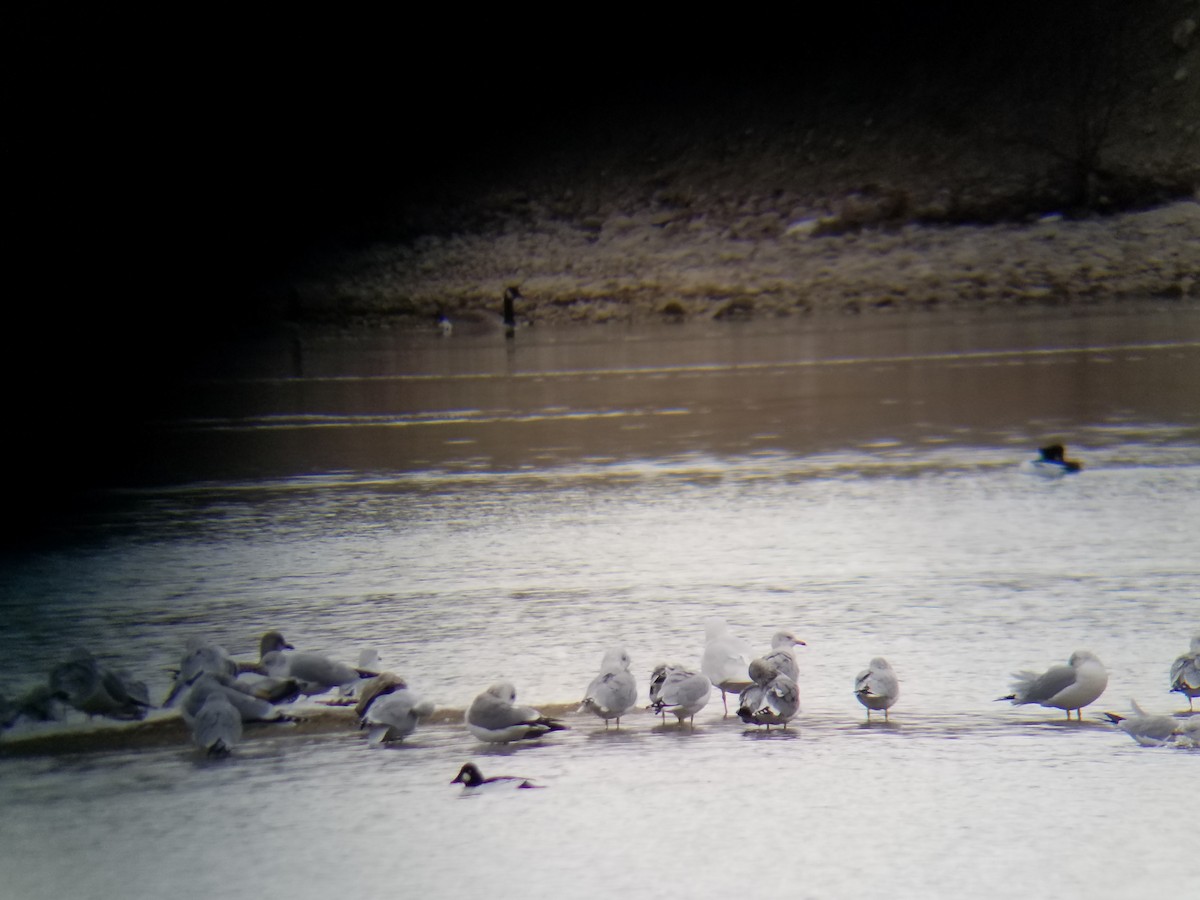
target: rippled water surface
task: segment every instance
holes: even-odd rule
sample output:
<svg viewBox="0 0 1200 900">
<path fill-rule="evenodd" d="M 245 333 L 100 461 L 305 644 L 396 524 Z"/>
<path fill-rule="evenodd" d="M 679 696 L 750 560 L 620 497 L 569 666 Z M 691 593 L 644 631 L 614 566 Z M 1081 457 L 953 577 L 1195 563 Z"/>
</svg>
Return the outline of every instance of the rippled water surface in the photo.
<svg viewBox="0 0 1200 900">
<path fill-rule="evenodd" d="M 262 630 L 279 627 L 295 644 L 353 661 L 368 646 L 440 708 L 461 709 L 492 680 L 511 679 L 526 703 L 578 702 L 608 645 L 628 647 L 643 699 L 656 662 L 699 663 L 705 617 L 719 615 L 763 651 L 779 626 L 798 633 L 803 711 L 786 732 L 757 733 L 722 715 L 719 695 L 682 731 L 638 710 L 615 728 L 569 713 L 570 730 L 527 747 L 484 747 L 453 720 L 426 725 L 398 749 L 372 750 L 352 727 L 319 734 L 257 727 L 228 761 L 202 761 L 190 747 L 104 740 L 85 753 L 10 753 L 0 758 L 0 863 L 7 897 L 200 897 L 222 892 L 261 897 L 392 896 L 721 897 L 763 892 L 796 897 L 1142 897 L 1148 880 L 1187 870 L 1191 833 L 1173 837 L 1200 769 L 1200 751 L 1142 748 L 1096 721 L 1099 709 L 1124 711 L 1132 697 L 1156 712 L 1187 708 L 1166 691 L 1168 666 L 1200 628 L 1196 560 L 1200 558 L 1200 320 L 1181 310 L 1116 317 L 888 321 L 845 329 L 799 325 L 550 333 L 501 337 L 297 336 L 260 346 L 201 380 L 162 423 L 142 483 L 112 494 L 58 544 L 9 560 L 3 572 L 0 690 L 10 695 L 35 682 L 76 643 L 146 680 L 159 698 L 188 636 L 207 635 L 248 659 Z M 1096 652 L 1111 672 L 1107 694 L 1070 726 L 1058 711 L 996 703 L 1015 669 L 1049 667 L 1082 647 Z M 890 723 L 870 724 L 851 692 L 854 676 L 876 654 L 889 658 L 903 686 Z M 528 775 L 546 789 L 467 797 L 447 783 L 468 758 L 488 773 Z M 1053 437 L 1086 465 L 1080 475 L 1052 482 L 1021 473 L 1019 463 Z M 28 736 L 99 727 L 79 721 L 6 734 L 10 749 Z"/>
</svg>

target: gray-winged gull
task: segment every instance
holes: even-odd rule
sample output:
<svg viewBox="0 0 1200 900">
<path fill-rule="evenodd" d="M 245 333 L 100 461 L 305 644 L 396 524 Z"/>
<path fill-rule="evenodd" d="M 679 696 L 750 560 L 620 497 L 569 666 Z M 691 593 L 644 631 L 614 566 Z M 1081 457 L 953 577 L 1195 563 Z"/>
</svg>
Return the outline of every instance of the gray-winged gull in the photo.
<svg viewBox="0 0 1200 900">
<path fill-rule="evenodd" d="M 420 698 L 404 687 L 383 693 L 377 693 L 368 704 L 361 716 L 362 726 L 369 728 L 368 740 L 371 745 L 401 741 L 415 730 L 420 718 L 432 715 L 435 710 L 434 704 Z"/>
<path fill-rule="evenodd" d="M 1104 666 L 1094 654 L 1085 650 L 1078 650 L 1071 655 L 1067 665 L 1055 666 L 1043 673 L 1024 671 L 1015 673 L 1012 693 L 997 699 L 1010 700 L 1014 705 L 1035 704 L 1065 710 L 1069 721 L 1072 709 L 1076 711 L 1077 717 L 1081 722 L 1081 709 L 1095 701 L 1106 689 L 1108 676 Z"/>
<path fill-rule="evenodd" d="M 535 708 L 515 705 L 516 693 L 515 687 L 510 682 L 496 682 L 475 698 L 466 713 L 466 724 L 469 731 L 478 739 L 485 742 L 500 743 L 535 739 L 554 731 L 567 730 L 567 726 L 557 720 L 544 716 Z"/>
<path fill-rule="evenodd" d="M 708 703 L 712 684 L 705 675 L 685 667 L 672 664 L 659 664 L 652 673 L 650 689 L 651 708 L 665 717 L 666 712 L 674 713 L 681 727 L 686 717 L 694 727 L 694 715 Z"/>
<path fill-rule="evenodd" d="M 609 649 L 603 656 L 599 673 L 588 686 L 580 708 L 591 712 L 604 720 L 606 729 L 610 719 L 615 719 L 619 729 L 620 719 L 636 702 L 636 679 L 630 670 L 631 660 L 629 654 L 623 647 Z"/>
<path fill-rule="evenodd" d="M 1170 672 L 1171 683 L 1170 692 L 1180 692 L 1189 699 L 1189 710 L 1193 710 L 1193 698 L 1200 696 L 1200 634 L 1196 634 L 1191 640 L 1189 651 L 1176 659 L 1172 665 Z"/>
<path fill-rule="evenodd" d="M 742 721 L 749 724 L 766 726 L 769 732 L 771 725 L 781 725 L 786 729 L 787 723 L 799 712 L 800 706 L 798 687 L 794 680 L 781 672 L 763 657 L 750 662 L 749 673 L 754 683 L 740 694 L 737 712 Z"/>
<path fill-rule="evenodd" d="M 243 727 L 241 714 L 222 691 L 212 691 L 205 694 L 189 724 L 194 744 L 210 756 L 225 756 L 231 753 L 234 747 L 241 739 Z"/>
<path fill-rule="evenodd" d="M 856 678 L 854 694 L 867 710 L 867 718 L 869 723 L 872 710 L 882 710 L 885 714 L 885 721 L 889 718 L 888 710 L 898 701 L 899 691 L 898 679 L 887 660 L 881 657 L 871 659 L 866 670 L 860 672 Z"/>
</svg>

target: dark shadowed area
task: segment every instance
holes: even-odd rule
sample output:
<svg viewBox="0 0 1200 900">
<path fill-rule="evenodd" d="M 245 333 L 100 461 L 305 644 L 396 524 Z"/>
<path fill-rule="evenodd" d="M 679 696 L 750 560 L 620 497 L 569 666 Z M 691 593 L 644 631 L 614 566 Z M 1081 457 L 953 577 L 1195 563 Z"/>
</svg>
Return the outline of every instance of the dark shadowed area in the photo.
<svg viewBox="0 0 1200 900">
<path fill-rule="evenodd" d="M 1197 72 L 1169 85 L 1170 69 L 1195 63 L 1194 42 L 1163 50 L 1172 22 L 1197 15 L 1196 4 L 1178 3 L 873 4 L 709 23 L 658 14 L 632 21 L 613 12 L 541 33 L 547 23 L 508 20 L 465 37 L 453 28 L 398 27 L 371 21 L 212 23 L 167 28 L 157 40 L 133 40 L 134 24 L 105 21 L 96 34 L 80 22 L 67 34 L 26 21 L 17 29 L 36 50 L 18 85 L 10 161 L 10 253 L 18 268 L 5 370 L 13 428 L 29 439 L 9 442 L 19 534 L 82 498 L 90 485 L 124 482 L 155 450 L 141 426 L 172 407 L 195 365 L 210 368 L 236 339 L 277 328 L 291 313 L 293 278 L 376 241 L 405 246 L 425 235 L 484 234 L 513 220 L 478 199 L 502 189 L 523 196 L 617 192 L 626 205 L 662 203 L 662 191 L 717 184 L 725 197 L 778 192 L 780 153 L 799 179 L 833 194 L 877 182 L 910 190 L 917 211 L 932 179 L 959 177 L 957 200 L 936 213 L 946 220 L 1004 216 L 1049 202 L 1087 204 L 1097 176 L 1113 174 L 1107 201 L 1121 206 L 1163 200 L 1194 188 L 1198 162 L 1180 147 L 1180 116 L 1197 98 Z M 1038 159 L 1027 196 L 992 196 L 973 187 L 992 172 L 957 170 L 934 151 L 946 136 L 993 161 Z M 1111 84 L 1128 85 L 1116 165 L 1090 157 L 1089 130 L 1105 113 Z M 682 174 L 676 186 L 656 182 L 663 158 Z M 1063 117 L 1095 103 L 1105 107 L 1081 125 Z M 868 120 L 879 132 L 875 151 L 855 137 Z M 582 201 L 553 215 L 585 220 L 591 207 Z"/>
</svg>

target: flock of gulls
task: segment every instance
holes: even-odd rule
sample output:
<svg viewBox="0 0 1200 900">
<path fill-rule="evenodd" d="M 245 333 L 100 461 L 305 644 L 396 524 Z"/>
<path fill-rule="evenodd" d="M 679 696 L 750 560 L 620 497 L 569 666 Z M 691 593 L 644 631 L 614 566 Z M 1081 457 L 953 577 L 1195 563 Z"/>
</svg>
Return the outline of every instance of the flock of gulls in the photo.
<svg viewBox="0 0 1200 900">
<path fill-rule="evenodd" d="M 221 647 L 198 638 L 189 639 L 162 707 L 177 707 L 197 748 L 211 756 L 228 756 L 242 738 L 243 723 L 297 721 L 286 709 L 296 698 L 337 693 L 332 705 L 353 705 L 356 718 L 372 746 L 404 740 L 436 707 L 409 690 L 404 678 L 380 669 L 377 652 L 365 650 L 355 667 L 312 651 L 298 651 L 276 630 L 261 636 L 257 662 L 237 662 Z M 648 709 L 663 717 L 674 715 L 680 729 L 708 704 L 714 688 L 720 693 L 726 718 L 732 697 L 736 716 L 749 726 L 785 728 L 800 711 L 799 669 L 793 648 L 806 645 L 789 630 L 777 631 L 767 652 L 755 656 L 749 643 L 733 634 L 724 620 L 713 618 L 705 622 L 705 644 L 699 667 L 663 663 L 651 672 Z M 103 666 L 86 649 L 78 648 L 50 671 L 46 680 L 12 701 L 0 694 L 0 728 L 7 729 L 21 721 L 61 720 L 66 706 L 90 716 L 141 721 L 154 706 L 145 683 Z M 1011 693 L 996 699 L 1063 710 L 1068 721 L 1099 698 L 1107 686 L 1107 670 L 1092 652 L 1077 649 L 1066 662 L 1042 672 L 1015 672 Z M 1170 690 L 1188 697 L 1189 716 L 1149 715 L 1133 700 L 1129 716 L 1105 712 L 1104 719 L 1144 746 L 1200 747 L 1200 716 L 1194 716 L 1194 698 L 1200 695 L 1200 637 L 1198 633 L 1170 669 Z M 499 680 L 477 696 L 464 714 L 466 730 L 481 742 L 501 744 L 532 740 L 569 727 L 531 707 L 516 704 L 516 686 Z M 621 718 L 637 706 L 637 686 L 628 651 L 617 646 L 604 654 L 598 675 L 589 683 L 579 708 L 619 728 Z M 887 720 L 900 695 L 898 678 L 886 659 L 875 656 L 854 680 L 853 694 L 866 710 L 868 724 L 874 711 Z M 1023 471 L 1052 479 L 1079 472 L 1082 464 L 1067 458 L 1061 443 L 1040 448 L 1038 458 L 1022 463 Z M 506 776 L 485 778 L 473 763 L 466 763 L 453 781 L 468 789 L 495 784 L 525 788 L 538 787 L 527 779 Z"/>
<path fill-rule="evenodd" d="M 162 707 L 177 708 L 199 750 L 211 756 L 228 756 L 241 740 L 244 722 L 296 722 L 288 706 L 299 697 L 333 694 L 330 704 L 354 707 L 355 718 L 373 746 L 405 740 L 435 709 L 434 704 L 417 696 L 397 674 L 380 670 L 377 653 L 366 650 L 354 667 L 312 651 L 298 651 L 276 630 L 261 636 L 258 661 L 237 662 L 221 647 L 197 638 L 189 639 Z M 795 648 L 806 644 L 787 629 L 776 632 L 767 651 L 759 655 L 720 618 L 705 621 L 705 643 L 698 667 L 660 663 L 650 676 L 648 709 L 663 717 L 674 716 L 679 727 L 694 726 L 694 717 L 719 691 L 726 718 L 732 713 L 750 726 L 785 729 L 801 709 Z M 49 720 L 62 718 L 65 706 L 89 715 L 121 720 L 141 720 L 153 706 L 144 683 L 101 665 L 87 650 L 77 648 L 38 685 L 16 700 L 0 699 L 0 722 L 6 729 L 20 719 Z M 1065 663 L 1041 672 L 1016 672 L 1010 693 L 997 699 L 1063 710 L 1068 721 L 1099 698 L 1107 686 L 1108 674 L 1097 656 L 1079 649 Z M 500 680 L 478 694 L 463 716 L 466 730 L 482 743 L 497 744 L 534 740 L 569 726 L 517 701 L 514 684 Z M 604 653 L 599 672 L 588 685 L 578 709 L 620 729 L 621 718 L 638 706 L 638 692 L 629 654 L 619 646 Z M 1150 715 L 1134 701 L 1130 715 L 1104 714 L 1106 720 L 1144 746 L 1200 747 L 1200 716 Z M 869 724 L 873 713 L 882 713 L 886 722 L 900 695 L 898 678 L 886 659 L 876 657 L 854 678 L 853 694 L 864 707 Z M 1200 632 L 1170 668 L 1170 690 L 1187 696 L 1190 713 L 1200 690 Z M 523 778 L 486 778 L 469 762 L 453 781 L 468 789 L 488 784 L 537 787 Z"/>
</svg>

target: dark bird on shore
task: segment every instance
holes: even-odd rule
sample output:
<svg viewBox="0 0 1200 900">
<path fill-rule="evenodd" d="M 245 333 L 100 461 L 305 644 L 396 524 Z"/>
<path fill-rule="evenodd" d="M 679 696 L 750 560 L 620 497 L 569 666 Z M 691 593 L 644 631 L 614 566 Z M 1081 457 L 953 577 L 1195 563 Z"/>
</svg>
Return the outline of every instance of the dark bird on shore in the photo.
<svg viewBox="0 0 1200 900">
<path fill-rule="evenodd" d="M 523 777 L 517 776 L 495 776 L 485 778 L 475 764 L 468 762 L 462 766 L 457 776 L 449 784 L 462 783 L 464 790 L 469 789 L 492 786 L 519 789 L 534 789 L 543 787 Z"/>
</svg>

